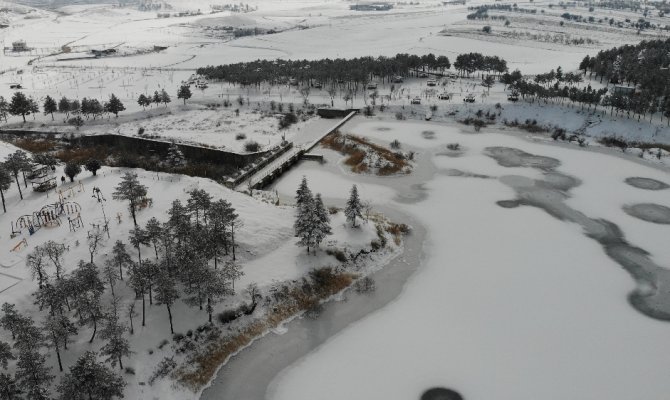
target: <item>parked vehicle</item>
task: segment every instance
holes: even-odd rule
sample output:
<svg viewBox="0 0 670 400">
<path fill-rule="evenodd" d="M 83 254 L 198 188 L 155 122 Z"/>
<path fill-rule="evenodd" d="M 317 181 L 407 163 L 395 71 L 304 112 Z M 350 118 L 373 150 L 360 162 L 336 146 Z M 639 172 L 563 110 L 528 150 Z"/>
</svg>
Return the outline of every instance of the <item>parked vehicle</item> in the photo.
<svg viewBox="0 0 670 400">
<path fill-rule="evenodd" d="M 475 98 L 474 94 L 467 94 L 465 98 L 463 100 L 464 102 L 473 103 L 475 102 Z"/>
<path fill-rule="evenodd" d="M 321 82 L 317 82 L 313 84 L 314 88 L 319 89 L 321 89 L 323 86 Z"/>
<path fill-rule="evenodd" d="M 290 78 L 289 81 L 289 85 L 296 86 L 298 85 L 298 83 L 297 79 L 293 78 Z"/>
<path fill-rule="evenodd" d="M 418 75 L 419 78 L 428 78 L 428 74 L 424 72 L 420 72 Z"/>
<path fill-rule="evenodd" d="M 392 80 L 393 83 L 403 83 L 404 81 L 404 79 L 400 76 L 394 76 Z"/>
<path fill-rule="evenodd" d="M 369 90 L 373 90 L 377 89 L 377 83 L 371 82 L 372 83 L 368 83 L 367 88 Z"/>
<path fill-rule="evenodd" d="M 519 100 L 519 96 L 518 92 L 514 91 L 508 96 L 508 101 L 510 101 L 515 102 Z"/>
<path fill-rule="evenodd" d="M 435 86 L 437 85 L 437 81 L 435 79 L 431 78 L 427 80 L 427 86 Z"/>
<path fill-rule="evenodd" d="M 418 97 L 415 97 L 411 100 L 411 104 L 421 104 L 421 98 L 417 96 Z"/>
<path fill-rule="evenodd" d="M 21 84 L 10 84 L 10 89 L 21 89 L 23 88 Z"/>
<path fill-rule="evenodd" d="M 438 95 L 438 99 L 443 100 L 448 100 L 450 99 L 450 95 L 447 93 L 445 92 Z"/>
</svg>

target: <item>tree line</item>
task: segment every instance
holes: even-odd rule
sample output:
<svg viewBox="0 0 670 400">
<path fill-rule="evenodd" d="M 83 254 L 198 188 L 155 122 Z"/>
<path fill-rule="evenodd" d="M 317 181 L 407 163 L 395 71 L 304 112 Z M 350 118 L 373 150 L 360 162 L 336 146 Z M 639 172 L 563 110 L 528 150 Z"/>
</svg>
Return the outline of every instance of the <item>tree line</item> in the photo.
<svg viewBox="0 0 670 400">
<path fill-rule="evenodd" d="M 97 99 L 84 98 L 80 101 L 76 99 L 71 100 L 66 97 L 62 97 L 58 102 L 48 94 L 43 101 L 42 108 L 44 115 L 50 115 L 54 120 L 54 113 L 58 112 L 64 114 L 67 121 L 71 113 L 75 114 L 81 119 L 80 115 L 84 115 L 86 119 L 99 117 L 106 113 L 114 114 L 117 118 L 120 111 L 124 111 L 125 107 L 119 98 L 115 95 L 111 94 L 108 101 L 102 102 Z M 8 115 L 17 116 L 22 116 L 23 122 L 27 122 L 25 116 L 33 114 L 33 119 L 40 111 L 40 107 L 35 99 L 20 92 L 15 92 L 9 102 L 0 95 L 0 119 L 4 119 L 6 123 Z M 78 121 L 70 121 L 72 124 L 77 126 Z"/>
<path fill-rule="evenodd" d="M 368 82 L 376 75 L 383 80 L 391 80 L 397 76 L 406 77 L 419 71 L 427 69 L 437 71 L 443 71 L 450 68 L 451 64 L 447 56 L 437 56 L 431 53 L 423 56 L 404 54 L 398 54 L 392 57 L 365 57 L 349 59 L 290 60 L 264 60 L 198 68 L 197 73 L 209 79 L 216 80 L 224 80 L 235 84 L 260 86 L 261 83 L 283 83 L 291 79 L 295 79 L 299 82 L 310 84 L 314 82 L 335 84 L 342 83 L 348 83 L 358 85 Z"/>
</svg>

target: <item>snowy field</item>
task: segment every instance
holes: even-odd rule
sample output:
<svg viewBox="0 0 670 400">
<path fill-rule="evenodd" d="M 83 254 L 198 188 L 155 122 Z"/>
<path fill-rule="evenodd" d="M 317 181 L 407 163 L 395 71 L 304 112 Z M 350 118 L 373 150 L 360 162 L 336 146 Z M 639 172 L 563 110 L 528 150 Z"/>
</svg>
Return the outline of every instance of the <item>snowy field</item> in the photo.
<svg viewBox="0 0 670 400">
<path fill-rule="evenodd" d="M 618 224 L 629 242 L 648 251 L 661 266 L 670 262 L 670 252 L 663 242 L 665 227 L 634 219 L 623 212 L 622 205 L 644 200 L 670 205 L 670 192 L 641 190 L 623 183 L 626 177 L 639 176 L 668 181 L 667 173 L 615 156 L 529 142 L 521 138 L 493 132 L 465 133 L 457 127 L 423 123 L 365 122 L 348 128 L 366 136 L 383 140 L 399 139 L 402 143 L 433 153 L 442 152 L 447 143 L 460 143 L 464 151 L 458 156 L 433 155 L 438 172 L 427 184 L 428 198 L 414 205 L 401 208 L 419 219 L 428 229 L 427 258 L 395 302 L 349 328 L 282 373 L 267 392 L 270 399 L 322 398 L 327 399 L 357 398 L 414 399 L 431 386 L 453 387 L 469 399 L 570 398 L 665 399 L 670 387 L 663 371 L 669 367 L 668 324 L 640 314 L 627 303 L 626 296 L 636 285 L 629 275 L 575 224 L 560 221 L 536 207 L 502 208 L 495 202 L 514 198 L 514 192 L 501 181 L 512 175 L 541 180 L 541 169 L 502 166 L 483 152 L 487 146 L 504 146 L 560 160 L 559 172 L 578 178 L 582 183 L 569 193 L 565 203 L 589 216 L 608 219 Z M 421 133 L 426 130 L 435 131 L 435 139 L 425 139 Z M 454 169 L 467 173 L 455 177 Z M 489 178 L 466 176 L 475 173 Z"/>
<path fill-rule="evenodd" d="M 597 146 L 596 139 L 607 135 L 670 145 L 670 129 L 658 114 L 640 121 L 563 104 L 508 102 L 506 88 L 499 82 L 487 90 L 476 73 L 472 78 L 442 77 L 436 87 L 428 87 L 427 79 L 410 77 L 402 83 L 379 82 L 375 117 L 356 117 L 341 130 L 386 146 L 398 139 L 403 150 L 416 152 L 416 168 L 407 176 L 378 177 L 352 174 L 336 152 L 317 147 L 312 152 L 325 154 L 325 164 L 307 160 L 281 177 L 268 191 L 246 196 L 206 179 L 136 170 L 154 203 L 137 214 L 140 225 L 153 216 L 164 222 L 172 199 L 186 200 L 190 189 L 201 188 L 232 203 L 244 224 L 236 234 L 244 276 L 235 284 L 237 289 L 256 282 L 266 294 L 281 282 L 299 281 L 311 268 L 332 265 L 335 258 L 322 251 L 311 257 L 295 244 L 293 196 L 303 175 L 329 205 L 342 206 L 353 183 L 358 185 L 362 201 L 374 207 L 406 215 L 426 230 L 423 258 L 416 257 L 417 270 L 394 301 L 348 327 L 276 376 L 265 395 L 269 400 L 418 399 L 423 391 L 436 385 L 457 389 L 467 400 L 569 399 L 666 400 L 670 391 L 670 324 L 653 318 L 634 299 L 656 311 L 670 312 L 670 250 L 663 207 L 670 207 L 668 152 L 659 160 L 636 149 L 624 154 Z M 441 1 L 401 2 L 388 12 L 353 12 L 345 0 L 259 0 L 247 12 L 213 11 L 211 1 L 168 0 L 170 18 L 158 17 L 167 10 L 140 11 L 136 5 L 90 4 L 41 9 L 0 0 L 0 41 L 5 49 L 24 39 L 29 52 L 0 52 L 0 97 L 12 98 L 11 84 L 22 84 L 24 93 L 42 103 L 46 96 L 106 100 L 115 93 L 127 107 L 120 115 L 87 119 L 79 130 L 67 124 L 65 115 L 29 115 L 25 123 L 13 115 L 0 128 L 88 134 L 113 133 L 136 136 L 141 128 L 147 136 L 244 152 L 246 143 L 253 140 L 266 149 L 287 138 L 297 146 L 309 142 L 334 122 L 313 118 L 279 132 L 277 118 L 291 106 L 307 114 L 310 105 L 361 108 L 372 102 L 366 88 L 346 103 L 344 87 L 332 99 L 325 87 L 302 96 L 298 87 L 284 85 L 245 87 L 214 81 L 183 104 L 176 91 L 199 67 L 264 59 L 307 59 L 391 56 L 398 53 L 446 55 L 452 63 L 460 53 L 475 52 L 506 59 L 508 67 L 532 75 L 562 67 L 564 72 L 576 72 L 582 57 L 616 46 L 669 37 L 668 30 L 635 30 L 627 21 L 642 19 L 642 11 L 590 9 L 585 4 L 564 9 L 556 2 L 473 1 L 463 5 L 443 5 Z M 21 201 L 14 183 L 6 194 L 8 213 L 0 215 L 0 303 L 7 301 L 39 318 L 31 293 L 37 286 L 25 265 L 25 257 L 36 246 L 53 239 L 69 246 L 65 264 L 70 271 L 79 259 L 88 259 L 87 232 L 102 219 L 102 207 L 91 195 L 94 185 L 106 196 L 105 213 L 111 217 L 110 236 L 94 259 L 102 266 L 117 239 L 127 242 L 132 223 L 126 204 L 110 198 L 124 170 L 104 166 L 95 178 L 84 170 L 75 183 L 57 186 L 68 200 L 80 203 L 84 227 L 71 233 L 67 224 L 10 237 L 12 222 L 57 200 L 57 190 L 41 195 L 26 187 Z M 190 399 L 198 396 L 165 379 L 152 386 L 146 384 L 158 362 L 173 354 L 170 346 L 158 349 L 159 342 L 171 339 L 165 308 L 153 305 L 147 314 L 147 326 L 128 336 L 133 354 L 127 362 L 136 374 L 125 375 L 127 399 Z M 374 224 L 363 224 L 359 230 L 348 229 L 342 212 L 332 215 L 333 232 L 322 247 L 360 252 L 378 236 Z M 530 135 L 502 126 L 504 121 L 534 120 L 549 130 L 557 126 L 589 136 L 587 148 L 550 140 L 548 134 Z M 176 333 L 195 329 L 207 320 L 207 313 L 177 301 L 173 309 Z M 83 327 L 62 359 L 67 369 L 86 350 L 99 350 L 103 340 L 88 344 L 90 331 Z M 528 12 L 489 11 L 500 19 L 468 20 L 469 7 L 486 4 L 517 5 Z M 481 111 L 497 114 L 496 124 L 477 132 L 455 122 Z M 173 102 L 145 108 L 136 103 L 139 95 L 166 90 Z M 635 256 L 636 268 L 646 269 L 651 281 L 637 281 L 621 266 Z M 236 307 L 246 299 L 241 291 L 215 306 L 215 313 Z M 275 33 L 233 38 L 233 29 L 271 30 Z M 118 285 L 124 308 L 137 299 L 129 286 Z M 645 178 L 661 190 L 649 190 L 630 184 L 630 178 Z M 594 18 L 592 23 L 563 20 L 564 11 Z M 662 27 L 669 20 L 654 12 L 645 19 Z M 0 160 L 17 149 L 0 141 Z M 95 58 L 91 50 L 114 49 L 114 54 Z M 376 258 L 376 269 L 401 250 Z M 596 79 L 576 85 L 603 87 Z M 570 39 L 590 39 L 586 44 L 566 44 Z M 469 94 L 476 96 L 473 105 L 461 101 Z M 448 92 L 451 100 L 438 100 L 437 93 Z M 0 331 L 0 340 L 10 341 L 8 332 Z M 274 333 L 291 335 L 282 325 Z M 49 351 L 48 366 L 58 365 Z M 269 356 L 281 359 L 281 348 Z M 409 121 L 396 121 L 397 112 Z M 409 104 L 417 96 L 421 105 Z"/>
</svg>

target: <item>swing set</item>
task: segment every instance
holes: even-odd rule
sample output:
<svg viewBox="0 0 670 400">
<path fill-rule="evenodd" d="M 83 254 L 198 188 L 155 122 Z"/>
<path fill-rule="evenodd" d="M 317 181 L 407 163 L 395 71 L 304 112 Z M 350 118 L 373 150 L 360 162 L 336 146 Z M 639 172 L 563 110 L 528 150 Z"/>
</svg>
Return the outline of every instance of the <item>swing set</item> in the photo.
<svg viewBox="0 0 670 400">
<path fill-rule="evenodd" d="M 53 227 L 61 225 L 61 216 L 68 216 L 68 221 L 73 219 L 69 216 L 76 214 L 75 221 L 82 222 L 76 226 L 84 226 L 80 216 L 81 206 L 75 202 L 57 202 L 43 207 L 38 211 L 19 217 L 16 222 L 12 221 L 11 226 L 12 232 L 11 236 L 14 237 L 20 234 L 24 229 L 28 229 L 29 234 L 32 235 L 43 227 Z M 72 223 L 69 228 L 72 230 Z"/>
</svg>

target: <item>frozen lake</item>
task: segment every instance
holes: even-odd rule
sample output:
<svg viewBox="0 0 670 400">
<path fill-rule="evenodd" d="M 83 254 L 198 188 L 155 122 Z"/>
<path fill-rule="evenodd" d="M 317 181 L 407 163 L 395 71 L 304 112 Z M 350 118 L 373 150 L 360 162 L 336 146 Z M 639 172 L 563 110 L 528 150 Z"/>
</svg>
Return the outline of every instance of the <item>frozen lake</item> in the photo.
<svg viewBox="0 0 670 400">
<path fill-rule="evenodd" d="M 245 385 L 265 387 L 271 375 L 276 374 L 267 390 L 253 389 L 271 399 L 319 398 L 324 399 L 361 398 L 418 399 L 423 391 L 436 385 L 456 389 L 468 399 L 572 398 L 665 399 L 670 387 L 664 372 L 669 366 L 670 347 L 666 339 L 670 331 L 668 323 L 654 319 L 633 308 L 627 299 L 633 292 L 644 298 L 663 286 L 654 281 L 635 280 L 592 235 L 601 220 L 617 226 L 630 249 L 640 249 L 664 277 L 670 254 L 662 239 L 664 226 L 629 216 L 623 205 L 648 202 L 670 205 L 670 190 L 651 191 L 626 184 L 626 178 L 637 177 L 667 181 L 668 173 L 624 158 L 573 148 L 548 145 L 494 132 L 464 133 L 459 126 L 359 119 L 345 126 L 345 131 L 366 136 L 382 143 L 398 139 L 405 149 L 416 149 L 423 165 L 415 177 L 382 178 L 353 176 L 338 165 L 329 152 L 327 165 L 305 162 L 286 177 L 340 175 L 330 180 L 329 197 L 356 181 L 363 196 L 369 183 L 373 194 L 383 185 L 396 192 L 395 197 L 375 200 L 386 209 L 401 208 L 426 229 L 425 257 L 392 302 L 362 318 L 354 314 L 349 302 L 330 305 L 320 319 L 294 322 L 283 336 L 270 335 L 257 344 L 262 351 L 253 349 L 228 365 L 205 398 L 230 392 L 247 399 L 241 392 L 218 391 L 248 366 L 273 364 L 259 376 L 258 386 L 246 379 Z M 513 208 L 500 207 L 496 202 L 526 197 L 519 187 L 533 185 L 552 189 L 544 200 L 550 205 L 561 205 L 570 217 L 556 215 L 555 210 L 521 202 Z M 415 190 L 420 187 L 424 193 L 413 202 L 398 203 L 400 193 Z M 491 147 L 513 149 L 513 156 L 493 157 Z M 459 143 L 463 151 L 447 156 L 447 143 Z M 281 181 L 276 186 L 282 196 L 292 195 Z M 662 302 L 655 305 L 664 309 L 669 305 Z M 291 364 L 277 374 L 283 364 Z"/>
</svg>

